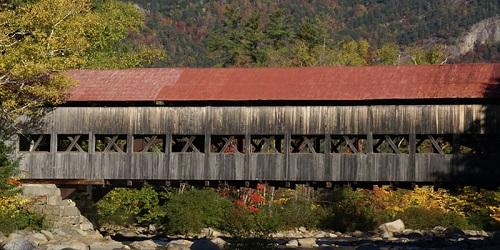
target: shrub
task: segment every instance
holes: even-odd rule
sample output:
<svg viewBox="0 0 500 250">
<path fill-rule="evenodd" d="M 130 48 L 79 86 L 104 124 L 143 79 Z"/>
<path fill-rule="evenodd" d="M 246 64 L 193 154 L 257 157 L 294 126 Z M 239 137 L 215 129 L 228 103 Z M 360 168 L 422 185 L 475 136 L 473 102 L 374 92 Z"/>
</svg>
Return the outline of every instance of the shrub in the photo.
<svg viewBox="0 0 500 250">
<path fill-rule="evenodd" d="M 278 212 L 275 208 L 264 207 L 258 211 L 254 212 L 244 207 L 238 205 L 234 205 L 225 212 L 225 219 L 222 225 L 221 229 L 237 237 L 242 238 L 265 237 L 272 233 L 277 231 L 283 227 L 283 223 L 280 219 Z"/>
<path fill-rule="evenodd" d="M 103 222 L 119 225 L 124 225 L 132 223 L 158 223 L 165 215 L 160 206 L 159 194 L 150 186 L 146 185 L 139 190 L 127 188 L 116 188 L 111 191 L 97 203 L 97 207 L 100 221 Z"/>
<path fill-rule="evenodd" d="M 169 198 L 164 207 L 166 230 L 170 233 L 176 234 L 195 233 L 199 232 L 202 228 L 207 227 L 221 228 L 221 224 L 223 223 L 225 211 L 229 209 L 232 205 L 230 201 L 222 198 L 215 192 L 209 189 L 193 189 L 182 194 L 174 193 L 170 193 Z"/>
<path fill-rule="evenodd" d="M 465 187 L 457 195 L 459 199 L 465 201 L 461 203 L 460 209 L 469 220 L 470 224 L 478 228 L 490 230 L 500 230 L 500 190 L 479 190 L 473 187 Z"/>
<path fill-rule="evenodd" d="M 39 230 L 48 227 L 43 216 L 37 213 L 30 211 L 30 200 L 21 197 L 16 195 L 11 195 L 7 196 L 0 196 L 0 232 L 8 234 L 16 230 L 28 229 Z"/>
<path fill-rule="evenodd" d="M 18 169 L 18 160 L 12 158 L 13 148 L 9 146 L 2 140 L 2 136 L 0 134 L 0 195 L 7 195 L 15 193 L 15 186 L 16 188 L 15 182 L 12 178 L 16 173 Z"/>
<path fill-rule="evenodd" d="M 376 225 L 374 209 L 367 195 L 360 191 L 354 191 L 349 188 L 342 188 L 334 191 L 331 195 L 331 197 L 326 200 L 329 204 L 327 210 L 328 215 L 322 220 L 322 226 L 326 228 L 342 231 L 367 230 L 372 230 Z"/>
<path fill-rule="evenodd" d="M 326 212 L 324 208 L 316 203 L 316 201 L 312 200 L 290 200 L 285 203 L 280 205 L 275 205 L 275 215 L 279 218 L 281 229 L 290 229 L 297 228 L 303 226 L 307 228 L 318 228 L 320 223 L 321 219 L 325 216 Z"/>
<path fill-rule="evenodd" d="M 406 227 L 414 229 L 431 229 L 435 227 L 435 226 L 454 227 L 463 229 L 467 229 L 471 228 L 466 218 L 459 214 L 455 212 L 448 212 L 441 210 L 437 209 L 433 209 L 418 207 L 411 207 L 406 209 L 397 215 L 397 217 L 403 220 L 406 226 Z"/>
</svg>

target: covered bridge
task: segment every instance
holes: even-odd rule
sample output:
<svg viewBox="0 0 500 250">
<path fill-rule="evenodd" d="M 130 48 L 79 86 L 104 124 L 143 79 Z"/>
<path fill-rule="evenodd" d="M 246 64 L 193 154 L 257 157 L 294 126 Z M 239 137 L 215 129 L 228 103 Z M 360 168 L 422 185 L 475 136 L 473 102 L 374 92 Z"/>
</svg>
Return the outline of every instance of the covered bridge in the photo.
<svg viewBox="0 0 500 250">
<path fill-rule="evenodd" d="M 77 180 L 84 182 L 146 180 L 211 181 L 348 182 L 404 182 L 408 183 L 431 182 L 498 182 L 500 143 L 500 90 L 500 64 L 470 64 L 460 65 L 398 66 L 230 69 L 152 68 L 117 70 L 76 70 L 68 73 L 79 82 L 70 92 L 67 104 L 52 110 L 46 117 L 42 129 L 19 134 L 18 153 L 23 156 L 21 165 L 27 181 L 45 180 L 50 182 Z"/>
</svg>

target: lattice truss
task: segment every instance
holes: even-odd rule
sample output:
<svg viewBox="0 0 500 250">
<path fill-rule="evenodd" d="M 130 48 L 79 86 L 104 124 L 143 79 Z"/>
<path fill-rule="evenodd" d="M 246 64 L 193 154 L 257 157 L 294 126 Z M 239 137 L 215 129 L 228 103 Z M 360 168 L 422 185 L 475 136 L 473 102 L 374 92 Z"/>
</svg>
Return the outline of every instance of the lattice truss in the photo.
<svg viewBox="0 0 500 250">
<path fill-rule="evenodd" d="M 351 154 L 366 153 L 367 142 L 366 141 L 366 136 L 362 135 L 331 135 L 331 153 L 344 153 Z"/>
<path fill-rule="evenodd" d="M 157 135 L 134 135 L 133 150 L 135 152 L 147 152 L 160 153 L 165 152 L 165 136 Z"/>
<path fill-rule="evenodd" d="M 293 153 L 324 153 L 324 136 L 312 135 L 292 135 L 290 143 L 290 152 Z"/>
<path fill-rule="evenodd" d="M 409 139 L 407 135 L 373 135 L 373 153 L 387 153 L 402 154 L 406 154 L 410 152 L 409 145 Z"/>
<path fill-rule="evenodd" d="M 237 153 L 245 153 L 245 136 L 243 135 L 215 135 L 211 137 L 211 152 L 216 153 L 222 153 L 226 154 Z"/>
<path fill-rule="evenodd" d="M 127 136 L 125 135 L 96 135 L 95 140 L 95 148 L 96 152 L 127 152 Z"/>
<path fill-rule="evenodd" d="M 20 151 L 29 152 L 49 152 L 50 150 L 50 144 L 51 140 L 50 135 L 46 134 L 35 134 L 25 135 L 21 134 L 18 136 L 19 140 L 19 149 Z"/>
<path fill-rule="evenodd" d="M 208 147 L 210 152 L 223 154 L 244 153 L 248 150 L 252 153 L 285 153 L 288 149 L 290 153 L 308 153 L 312 154 L 321 153 L 356 154 L 362 154 L 370 152 L 377 153 L 402 154 L 409 154 L 411 150 L 409 135 L 372 135 L 372 150 L 369 149 L 368 139 L 366 135 L 330 135 L 331 143 L 327 151 L 325 135 L 291 135 L 288 146 L 286 144 L 284 135 L 251 135 L 248 143 L 245 135 L 211 135 Z M 482 135 L 440 135 L 418 134 L 414 140 L 414 149 L 416 154 L 424 154 L 431 153 L 443 155 L 450 154 L 478 154 L 491 153 L 500 147 L 500 136 Z M 133 135 L 131 140 L 130 151 L 141 153 L 149 152 L 154 153 L 164 153 L 170 150 L 175 153 L 187 153 L 191 152 L 204 153 L 205 147 L 205 135 L 171 135 L 171 144 L 167 144 L 168 135 Z M 57 139 L 57 152 L 75 152 L 80 153 L 89 152 L 91 144 L 88 134 L 58 134 Z M 95 135 L 94 142 L 95 152 L 127 152 L 129 147 L 127 135 Z M 19 134 L 19 151 L 26 152 L 51 152 L 51 134 L 39 134 L 23 135 Z"/>
<path fill-rule="evenodd" d="M 204 136 L 202 135 L 173 135 L 172 138 L 172 152 L 179 152 L 183 153 L 188 152 L 198 152 L 196 153 L 204 152 Z"/>
<path fill-rule="evenodd" d="M 252 135 L 251 138 L 251 148 L 252 148 L 251 152 L 254 153 L 283 153 L 283 149 L 285 145 L 284 138 L 284 136 L 276 135 Z"/>
<path fill-rule="evenodd" d="M 58 139 L 57 144 L 58 152 L 88 152 L 89 143 L 89 139 L 88 135 L 58 135 L 57 138 Z"/>
</svg>

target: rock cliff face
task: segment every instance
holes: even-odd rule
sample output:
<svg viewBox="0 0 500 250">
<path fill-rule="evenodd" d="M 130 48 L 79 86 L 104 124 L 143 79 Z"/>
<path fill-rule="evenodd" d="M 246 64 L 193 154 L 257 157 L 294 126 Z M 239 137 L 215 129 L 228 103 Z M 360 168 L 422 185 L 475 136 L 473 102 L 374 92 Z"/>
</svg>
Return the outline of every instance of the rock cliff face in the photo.
<svg viewBox="0 0 500 250">
<path fill-rule="evenodd" d="M 500 15 L 492 18 L 486 19 L 472 26 L 470 30 L 460 38 L 455 45 L 449 47 L 451 56 L 454 57 L 458 57 L 465 54 L 470 51 L 474 49 L 475 44 L 483 44 L 487 42 L 500 42 Z"/>
</svg>

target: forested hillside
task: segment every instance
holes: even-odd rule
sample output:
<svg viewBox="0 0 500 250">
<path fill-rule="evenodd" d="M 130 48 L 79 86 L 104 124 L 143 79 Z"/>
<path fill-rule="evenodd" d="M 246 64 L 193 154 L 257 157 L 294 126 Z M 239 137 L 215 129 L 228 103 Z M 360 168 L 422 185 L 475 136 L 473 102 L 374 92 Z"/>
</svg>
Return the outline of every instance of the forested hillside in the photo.
<svg viewBox="0 0 500 250">
<path fill-rule="evenodd" d="M 474 24 L 482 20 L 498 15 L 500 11 L 500 0 L 300 0 L 235 0 L 229 1 L 208 0 L 131 0 L 147 13 L 147 28 L 139 39 L 146 42 L 164 46 L 169 57 L 160 62 L 158 66 L 286 66 L 331 65 L 345 64 L 352 65 L 383 63 L 401 63 L 401 56 L 407 62 L 436 60 L 446 58 L 445 49 L 441 46 L 432 47 L 437 44 L 451 45 Z M 498 44 L 487 44 L 468 54 L 465 59 L 459 58 L 452 61 L 485 61 L 498 60 Z M 427 59 L 419 59 L 425 52 Z M 486 49 L 488 55 L 483 55 Z"/>
</svg>

